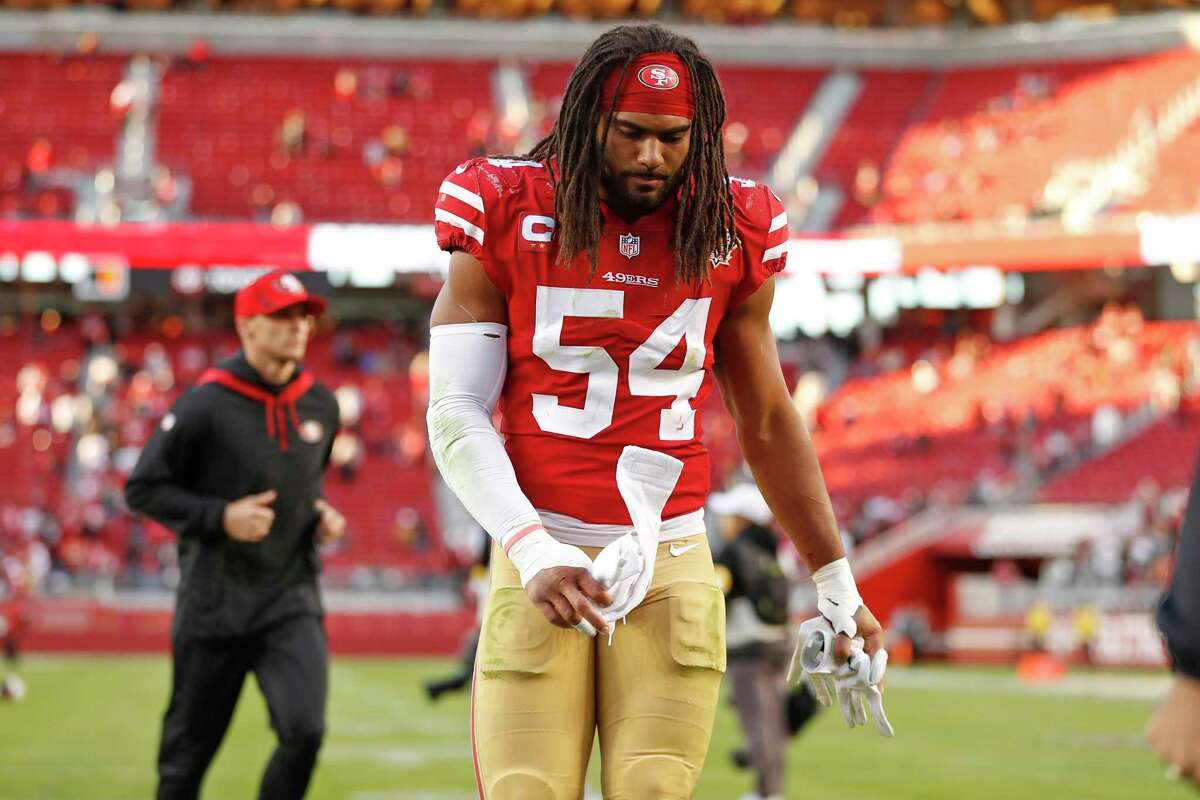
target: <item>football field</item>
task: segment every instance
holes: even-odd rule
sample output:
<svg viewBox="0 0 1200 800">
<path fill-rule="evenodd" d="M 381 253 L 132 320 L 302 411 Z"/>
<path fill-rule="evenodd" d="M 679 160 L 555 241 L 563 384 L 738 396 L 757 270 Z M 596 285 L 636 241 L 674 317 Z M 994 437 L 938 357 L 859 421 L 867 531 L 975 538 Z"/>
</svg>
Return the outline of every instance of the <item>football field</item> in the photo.
<svg viewBox="0 0 1200 800">
<path fill-rule="evenodd" d="M 1013 800 L 1017 798 L 1055 798 L 1059 800 L 1180 800 L 1197 795 L 1163 780 L 1163 771 L 1143 745 L 1141 733 L 1154 699 L 1165 691 L 1165 676 L 1155 674 L 1075 673 L 1051 689 L 1030 689 L 1017 683 L 1010 671 L 933 667 L 891 671 L 887 704 L 898 737 L 887 742 L 870 730 L 847 731 L 837 712 L 824 712 L 789 749 L 787 798 L 836 797 L 840 800 Z M 21 668 L 30 692 L 22 703 L 0 703 L 0 797 L 4 800 L 128 800 L 152 797 L 154 752 L 169 679 L 166 657 L 32 657 Z M 463 800 L 474 797 L 465 692 L 430 706 L 419 686 L 425 678 L 441 674 L 452 666 L 445 661 L 341 658 L 334 663 L 328 733 L 310 797 L 320 800 Z M 261 696 L 251 679 L 247 684 L 235 720 L 205 784 L 205 799 L 238 800 L 255 796 L 258 777 L 273 745 Z M 750 774 L 733 769 L 728 753 L 741 741 L 734 715 L 723 701 L 708 761 L 696 795 L 700 800 L 738 800 L 750 787 Z M 592 785 L 598 788 L 594 756 Z"/>
</svg>

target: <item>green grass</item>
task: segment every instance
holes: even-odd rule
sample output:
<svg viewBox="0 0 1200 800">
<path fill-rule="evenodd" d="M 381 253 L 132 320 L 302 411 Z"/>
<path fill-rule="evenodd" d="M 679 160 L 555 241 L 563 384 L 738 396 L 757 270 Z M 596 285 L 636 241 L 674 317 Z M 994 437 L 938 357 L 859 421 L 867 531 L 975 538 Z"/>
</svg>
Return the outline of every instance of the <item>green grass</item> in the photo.
<svg viewBox="0 0 1200 800">
<path fill-rule="evenodd" d="M 1163 780 L 1163 771 L 1143 745 L 1141 733 L 1155 697 L 1166 685 L 1160 676 L 1077 675 L 1055 691 L 1027 691 L 1002 670 L 927 668 L 893 672 L 888 693 L 889 714 L 899 733 L 893 741 L 882 740 L 872 731 L 848 731 L 835 711 L 822 714 L 789 749 L 788 798 L 836 797 L 840 800 L 1005 800 L 1048 797 L 1057 800 L 1180 800 L 1197 795 Z M 170 671 L 165 657 L 32 657 L 22 665 L 30 695 L 20 704 L 0 704 L 0 797 L 4 800 L 121 800 L 152 797 L 154 756 Z M 473 797 L 465 694 L 429 706 L 420 691 L 420 681 L 448 669 L 447 661 L 338 659 L 333 670 L 328 737 L 309 798 L 357 800 L 455 800 Z M 215 800 L 251 798 L 273 744 L 260 694 L 249 680 L 232 727 L 208 777 L 203 797 Z M 735 717 L 723 703 L 707 765 L 696 795 L 701 800 L 735 800 L 750 787 L 749 775 L 732 769 L 727 754 L 740 740 Z"/>
</svg>

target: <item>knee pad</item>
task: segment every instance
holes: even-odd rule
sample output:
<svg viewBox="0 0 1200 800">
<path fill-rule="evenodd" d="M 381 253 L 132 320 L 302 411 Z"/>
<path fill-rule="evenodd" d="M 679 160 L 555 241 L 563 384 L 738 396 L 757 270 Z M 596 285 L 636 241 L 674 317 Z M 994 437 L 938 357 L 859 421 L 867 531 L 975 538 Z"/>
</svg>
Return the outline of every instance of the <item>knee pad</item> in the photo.
<svg viewBox="0 0 1200 800">
<path fill-rule="evenodd" d="M 619 772 L 613 786 L 606 788 L 606 798 L 610 790 L 612 800 L 689 800 L 692 796 L 699 769 L 693 770 L 674 757 L 662 756 L 645 756 L 635 760 Z"/>
<path fill-rule="evenodd" d="M 568 800 L 565 796 L 558 796 L 549 783 L 542 777 L 529 772 L 519 772 L 515 771 L 503 774 L 493 781 L 487 791 L 486 796 L 491 800 Z"/>
</svg>

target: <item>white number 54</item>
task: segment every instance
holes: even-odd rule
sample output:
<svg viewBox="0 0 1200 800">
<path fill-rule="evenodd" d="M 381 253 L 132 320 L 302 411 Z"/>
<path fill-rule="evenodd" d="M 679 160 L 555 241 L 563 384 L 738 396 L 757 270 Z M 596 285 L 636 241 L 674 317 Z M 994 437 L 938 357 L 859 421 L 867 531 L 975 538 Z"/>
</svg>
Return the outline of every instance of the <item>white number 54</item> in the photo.
<svg viewBox="0 0 1200 800">
<path fill-rule="evenodd" d="M 560 343 L 564 317 L 623 318 L 624 291 L 616 290 L 537 287 L 535 328 L 532 351 L 552 369 L 589 376 L 583 408 L 562 405 L 557 396 L 533 393 L 533 416 L 544 431 L 587 439 L 612 425 L 619 372 L 617 364 L 604 348 Z M 661 410 L 659 436 L 663 441 L 685 441 L 693 438 L 695 412 L 689 402 L 697 395 L 704 379 L 705 337 L 711 298 L 685 299 L 670 317 L 666 318 L 630 356 L 628 374 L 630 395 L 673 398 L 669 408 Z M 682 338 L 686 342 L 683 363 L 678 369 L 662 369 L 658 366 L 674 351 Z"/>
</svg>

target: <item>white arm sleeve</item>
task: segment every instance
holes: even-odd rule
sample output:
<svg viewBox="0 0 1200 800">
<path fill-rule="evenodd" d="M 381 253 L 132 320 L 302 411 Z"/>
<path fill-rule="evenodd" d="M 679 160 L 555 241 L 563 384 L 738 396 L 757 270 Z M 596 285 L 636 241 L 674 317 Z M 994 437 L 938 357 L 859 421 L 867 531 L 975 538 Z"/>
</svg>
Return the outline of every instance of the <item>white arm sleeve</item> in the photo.
<svg viewBox="0 0 1200 800">
<path fill-rule="evenodd" d="M 466 323 L 432 327 L 429 356 L 430 403 L 426 418 L 433 457 L 445 481 L 469 512 L 501 546 L 511 545 L 514 538 L 542 526 L 538 514 L 520 487 L 501 438 L 492 423 L 492 414 L 505 380 L 507 364 L 507 326 L 497 323 Z"/>
<path fill-rule="evenodd" d="M 519 573 L 523 587 L 541 570 L 559 566 L 590 568 L 592 562 L 580 548 L 558 542 L 545 531 L 538 514 L 519 486 L 512 463 L 492 422 L 492 414 L 505 380 L 507 361 L 507 327 L 497 323 L 470 323 L 438 326 L 431 329 L 429 363 L 431 395 L 427 423 L 433 456 L 445 481 L 474 518 L 502 546 Z M 594 636 L 595 630 L 588 624 L 584 632 Z"/>
</svg>

